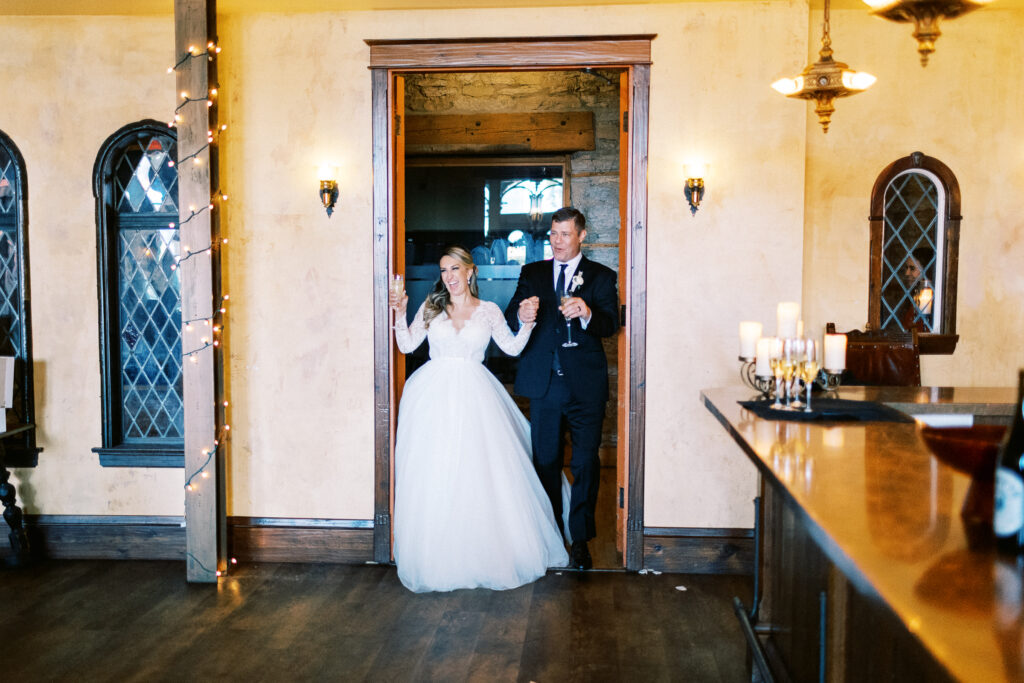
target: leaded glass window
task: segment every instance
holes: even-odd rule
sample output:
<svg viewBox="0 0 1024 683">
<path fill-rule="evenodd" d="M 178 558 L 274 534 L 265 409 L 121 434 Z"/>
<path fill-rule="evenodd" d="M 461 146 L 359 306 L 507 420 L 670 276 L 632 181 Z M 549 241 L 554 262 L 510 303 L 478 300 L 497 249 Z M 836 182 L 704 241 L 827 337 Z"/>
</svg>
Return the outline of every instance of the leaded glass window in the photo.
<svg viewBox="0 0 1024 683">
<path fill-rule="evenodd" d="M 941 309 L 942 260 L 937 257 L 942 251 L 942 232 L 939 228 L 943 199 L 940 185 L 929 173 L 918 171 L 908 171 L 891 180 L 885 192 L 884 224 L 882 258 L 882 329 L 904 331 L 914 329 L 926 333 L 941 332 L 934 312 Z"/>
<path fill-rule="evenodd" d="M 916 331 L 921 354 L 952 354 L 959 338 L 956 332 L 956 313 L 960 227 L 962 222 L 959 184 L 951 169 L 939 160 L 918 151 L 890 163 L 876 179 L 871 196 L 870 223 L 870 269 L 867 328 L 895 332 Z"/>
<path fill-rule="evenodd" d="M 0 355 L 14 357 L 13 404 L 8 411 L 7 423 L 30 424 L 34 419 L 31 346 L 28 325 L 29 315 L 27 289 L 27 230 L 25 214 L 24 161 L 13 142 L 0 131 Z M 36 456 L 34 433 L 30 432 L 23 437 L 17 437 L 6 445 L 9 464 L 34 465 Z"/>
<path fill-rule="evenodd" d="M 105 320 L 104 349 L 104 447 L 98 450 L 103 465 L 179 465 L 184 433 L 181 326 L 181 293 L 177 261 L 180 256 L 176 140 L 167 127 L 145 122 L 124 128 L 109 139 L 98 160 L 97 198 L 100 202 L 101 298 Z"/>
</svg>

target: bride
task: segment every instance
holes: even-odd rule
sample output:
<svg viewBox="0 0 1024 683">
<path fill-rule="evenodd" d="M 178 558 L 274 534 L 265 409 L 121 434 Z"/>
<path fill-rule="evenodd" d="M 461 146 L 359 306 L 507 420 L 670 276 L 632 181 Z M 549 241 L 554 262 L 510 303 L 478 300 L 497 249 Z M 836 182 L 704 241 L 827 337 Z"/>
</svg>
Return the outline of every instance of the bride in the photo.
<svg viewBox="0 0 1024 683">
<path fill-rule="evenodd" d="M 529 424 L 498 380 L 483 365 L 484 352 L 491 338 L 509 355 L 519 355 L 529 338 L 534 323 L 524 324 L 516 336 L 511 333 L 497 304 L 477 298 L 476 268 L 469 253 L 461 247 L 449 247 L 440 260 L 440 278 L 409 326 L 406 320 L 407 294 L 392 293 L 390 303 L 396 312 L 395 338 L 402 353 L 414 351 L 426 336 L 431 358 L 406 381 L 400 406 L 396 442 L 396 470 L 394 554 L 401 582 L 413 592 L 446 591 L 463 588 L 511 589 L 541 577 L 548 567 L 566 566 L 568 558 L 552 509 L 532 464 Z"/>
</svg>

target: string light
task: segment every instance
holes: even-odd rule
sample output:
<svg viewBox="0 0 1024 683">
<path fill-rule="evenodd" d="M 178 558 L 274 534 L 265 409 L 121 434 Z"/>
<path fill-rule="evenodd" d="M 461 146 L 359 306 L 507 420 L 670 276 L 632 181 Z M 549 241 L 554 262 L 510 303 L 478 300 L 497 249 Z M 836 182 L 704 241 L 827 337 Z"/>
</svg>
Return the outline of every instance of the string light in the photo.
<svg viewBox="0 0 1024 683">
<path fill-rule="evenodd" d="M 215 410 L 221 411 L 217 422 L 221 425 L 212 446 L 201 449 L 202 464 L 186 478 L 184 488 L 190 494 L 198 491 L 202 480 L 211 478 L 210 466 L 220 448 L 221 440 L 230 431 L 230 425 L 226 424 L 227 401 L 221 400 Z M 202 327 L 210 331 L 201 338 L 201 346 L 182 355 L 197 364 L 199 352 L 211 347 L 219 347 L 221 341 L 215 337 L 223 331 L 223 320 L 214 325 L 216 316 L 225 314 L 228 295 L 223 295 L 220 307 L 209 316 L 185 321 L 184 332 L 192 332 L 195 323 L 202 323 Z M 212 108 L 219 91 L 218 85 L 207 88 L 206 97 L 191 97 L 188 91 L 180 92 L 181 101 L 176 107 L 168 126 L 173 128 L 184 121 L 183 108 L 191 102 L 205 102 L 208 109 Z M 227 127 L 226 123 L 207 131 L 207 142 L 192 153 L 177 160 L 168 160 L 168 167 L 174 167 L 175 163 L 181 164 L 192 159 L 195 166 L 204 163 L 199 154 L 213 146 Z M 190 45 L 187 51 L 167 72 L 172 73 L 193 59 L 205 56 L 211 62 L 222 49 L 212 40 L 207 43 L 205 51 L 201 51 L 196 45 Z M 229 196 L 218 188 L 207 204 L 197 210 L 193 205 L 189 207 L 189 215 L 183 220 L 168 223 L 169 229 L 180 228 L 206 211 L 214 211 L 216 201 L 226 202 Z M 209 245 L 194 252 L 188 245 L 182 245 L 184 254 L 171 265 L 171 271 L 176 270 L 180 264 L 199 254 L 205 253 L 210 257 L 218 241 L 211 238 Z M 187 556 L 205 571 L 220 577 L 227 573 L 220 570 L 213 571 L 190 552 L 186 552 Z M 228 244 L 225 238 L 220 240 L 220 245 Z M 230 564 L 238 564 L 233 557 Z"/>
<path fill-rule="evenodd" d="M 206 51 L 198 53 L 198 49 L 194 46 L 189 46 L 188 51 L 172 66 L 167 69 L 167 73 L 172 73 L 189 60 L 206 55 L 211 62 L 215 56 L 220 53 L 221 48 L 212 41 L 208 42 Z"/>
</svg>

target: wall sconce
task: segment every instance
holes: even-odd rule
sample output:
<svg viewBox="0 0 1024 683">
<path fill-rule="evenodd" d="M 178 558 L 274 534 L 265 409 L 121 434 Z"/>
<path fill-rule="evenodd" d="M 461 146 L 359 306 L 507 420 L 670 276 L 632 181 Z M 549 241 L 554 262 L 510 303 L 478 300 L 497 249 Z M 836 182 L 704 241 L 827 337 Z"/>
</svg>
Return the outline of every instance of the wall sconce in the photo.
<svg viewBox="0 0 1024 683">
<path fill-rule="evenodd" d="M 691 215 L 695 215 L 703 198 L 705 192 L 704 177 L 707 172 L 707 165 L 698 162 L 684 164 L 684 171 L 687 177 L 684 192 L 685 197 L 690 205 Z"/>
<path fill-rule="evenodd" d="M 320 182 L 320 188 L 319 192 L 322 203 L 329 218 L 331 216 L 339 195 L 338 184 L 336 178 L 337 172 L 336 167 L 325 164 L 319 167 L 318 174 Z"/>
</svg>

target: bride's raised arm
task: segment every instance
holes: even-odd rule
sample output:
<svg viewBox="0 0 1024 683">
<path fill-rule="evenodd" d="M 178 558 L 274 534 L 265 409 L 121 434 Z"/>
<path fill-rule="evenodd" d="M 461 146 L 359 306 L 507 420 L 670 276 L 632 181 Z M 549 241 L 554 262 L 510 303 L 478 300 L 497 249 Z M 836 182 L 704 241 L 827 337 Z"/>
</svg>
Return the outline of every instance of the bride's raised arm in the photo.
<svg viewBox="0 0 1024 683">
<path fill-rule="evenodd" d="M 486 308 L 482 313 L 489 324 L 491 331 L 491 336 L 502 351 L 511 356 L 518 356 L 527 343 L 535 323 L 522 324 L 517 334 L 513 335 L 500 309 L 492 302 L 484 302 L 480 304 Z"/>
<path fill-rule="evenodd" d="M 411 325 L 407 323 L 405 311 L 396 312 L 395 331 L 395 339 L 400 351 L 405 354 L 412 352 L 422 343 L 427 333 L 423 318 L 425 302 L 419 308 Z"/>
</svg>

